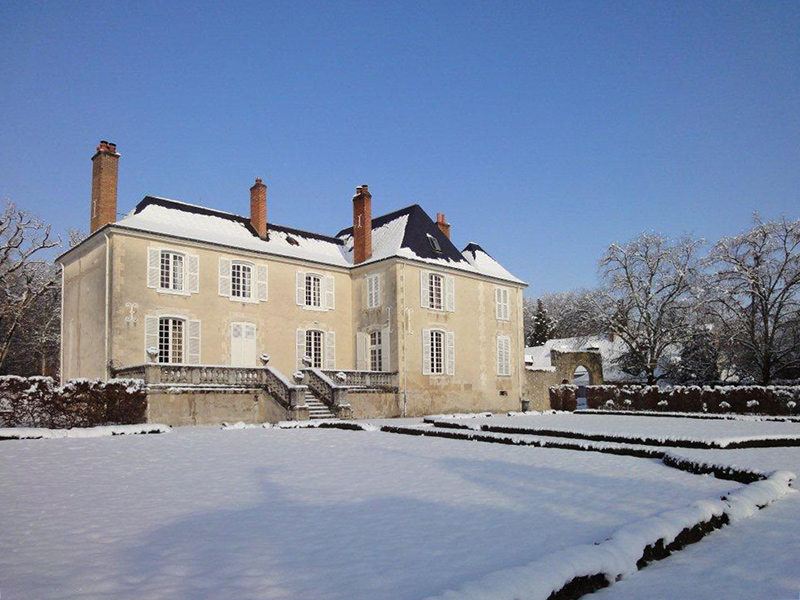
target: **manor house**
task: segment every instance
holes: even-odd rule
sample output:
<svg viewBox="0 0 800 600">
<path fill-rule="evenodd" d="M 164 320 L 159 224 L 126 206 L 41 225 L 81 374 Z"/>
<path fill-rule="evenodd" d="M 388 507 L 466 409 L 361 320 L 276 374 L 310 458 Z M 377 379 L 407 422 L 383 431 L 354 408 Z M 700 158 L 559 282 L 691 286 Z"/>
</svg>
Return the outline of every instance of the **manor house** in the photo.
<svg viewBox="0 0 800 600">
<path fill-rule="evenodd" d="M 451 228 L 442 213 L 434 220 L 416 203 L 373 219 L 371 189 L 363 184 L 341 209 L 352 212 L 352 225 L 333 235 L 308 232 L 268 221 L 267 185 L 258 177 L 249 190 L 249 217 L 155 196 L 145 196 L 129 213 L 117 220 L 117 181 L 120 156 L 114 144 L 101 141 L 92 159 L 91 235 L 57 259 L 62 269 L 63 294 L 61 363 L 63 379 L 133 377 L 147 381 L 150 420 L 178 424 L 340 417 L 412 416 L 454 411 L 503 411 L 519 409 L 524 377 L 522 306 L 525 283 L 513 276 L 479 245 L 472 242 L 459 251 L 451 240 Z"/>
</svg>

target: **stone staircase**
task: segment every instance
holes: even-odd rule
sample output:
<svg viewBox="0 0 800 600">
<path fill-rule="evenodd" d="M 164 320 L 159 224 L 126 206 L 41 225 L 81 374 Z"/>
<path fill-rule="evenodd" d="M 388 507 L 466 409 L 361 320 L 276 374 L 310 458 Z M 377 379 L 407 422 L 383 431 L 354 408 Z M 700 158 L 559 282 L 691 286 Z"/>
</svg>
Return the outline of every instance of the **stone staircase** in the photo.
<svg viewBox="0 0 800 600">
<path fill-rule="evenodd" d="M 336 417 L 324 403 L 314 396 L 308 389 L 305 394 L 305 402 L 309 410 L 309 419 L 312 420 L 331 419 L 335 419 Z"/>
</svg>

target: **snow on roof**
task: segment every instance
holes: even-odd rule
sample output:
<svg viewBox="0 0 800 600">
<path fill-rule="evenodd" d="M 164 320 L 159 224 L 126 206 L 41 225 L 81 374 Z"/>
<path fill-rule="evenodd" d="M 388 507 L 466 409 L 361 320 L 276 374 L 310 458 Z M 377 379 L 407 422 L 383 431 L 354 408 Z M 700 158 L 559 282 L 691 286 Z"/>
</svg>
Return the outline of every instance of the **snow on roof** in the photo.
<svg viewBox="0 0 800 600">
<path fill-rule="evenodd" d="M 134 210 L 116 224 L 127 228 L 175 236 L 248 250 L 301 259 L 342 267 L 349 266 L 344 254 L 344 248 L 339 240 L 271 224 L 266 241 L 262 239 L 251 229 L 248 218 L 162 198 L 146 197 Z"/>
<path fill-rule="evenodd" d="M 471 265 L 481 273 L 495 278 L 511 280 L 520 283 L 524 282 L 515 277 L 501 265 L 476 243 L 471 242 L 463 249 L 462 254 Z"/>
<path fill-rule="evenodd" d="M 353 267 L 353 243 L 352 228 L 345 229 L 333 237 L 293 229 L 269 223 L 267 240 L 259 238 L 246 217 L 161 197 L 147 196 L 127 215 L 115 224 L 121 227 L 212 243 L 247 250 L 300 259 L 341 267 Z M 365 264 L 393 257 L 399 257 L 460 270 L 520 284 L 525 284 L 509 273 L 476 244 L 470 244 L 462 254 L 430 218 L 419 205 L 413 205 L 372 220 L 372 257 Z M 433 244 L 429 238 L 434 238 L 438 244 Z"/>
</svg>

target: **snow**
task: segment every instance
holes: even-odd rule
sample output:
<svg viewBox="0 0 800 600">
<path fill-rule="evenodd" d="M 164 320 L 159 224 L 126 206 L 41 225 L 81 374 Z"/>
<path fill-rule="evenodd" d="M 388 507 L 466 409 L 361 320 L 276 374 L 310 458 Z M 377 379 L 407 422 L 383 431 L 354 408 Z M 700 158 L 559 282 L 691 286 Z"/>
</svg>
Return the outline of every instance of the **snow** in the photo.
<svg viewBox="0 0 800 600">
<path fill-rule="evenodd" d="M 469 263 L 478 271 L 483 274 L 500 279 L 510 280 L 520 283 L 524 283 L 514 276 L 487 253 L 481 249 L 478 250 L 461 252 L 462 254 Z"/>
<path fill-rule="evenodd" d="M 595 435 L 610 435 L 628 438 L 643 438 L 661 441 L 699 441 L 718 445 L 722 447 L 744 440 L 763 439 L 800 439 L 800 425 L 794 422 L 754 420 L 711 420 L 672 418 L 666 417 L 660 418 L 614 415 L 582 415 L 561 413 L 518 416 L 496 416 L 470 419 L 470 426 L 476 428 L 485 425 L 520 428 L 530 428 L 532 434 L 539 430 L 564 432 L 590 436 Z M 449 419 L 437 419 L 444 422 Z"/>
<path fill-rule="evenodd" d="M 565 451 L 328 429 L 237 429 L 177 428 L 170 435 L 7 442 L 0 453 L 0 585 L 4 598 L 169 598 L 418 599 L 458 589 L 484 589 L 488 580 L 510 585 L 508 571 L 540 560 L 556 569 L 549 586 L 576 570 L 604 566 L 617 555 L 609 549 L 630 547 L 623 534 L 668 533 L 691 519 L 714 512 L 719 496 L 741 487 L 732 482 L 691 475 L 649 460 Z M 528 569 L 537 581 L 550 577 L 546 571 Z M 662 515 L 650 528 L 635 524 Z M 619 557 L 619 570 L 629 565 Z"/>
<path fill-rule="evenodd" d="M 344 255 L 344 249 L 340 244 L 297 234 L 291 234 L 275 229 L 270 230 L 268 240 L 263 240 L 250 232 L 243 223 L 225 217 L 179 210 L 156 204 L 149 204 L 136 214 L 129 214 L 116 224 L 119 226 L 137 230 L 170 235 L 233 247 L 240 249 L 302 259 L 339 267 L 346 267 L 350 266 Z M 297 242 L 297 246 L 289 242 L 290 237 Z"/>
<path fill-rule="evenodd" d="M 795 491 L 779 502 L 743 521 L 713 534 L 713 539 L 687 548 L 663 561 L 654 564 L 607 589 L 596 593 L 597 600 L 671 600 L 675 598 L 691 598 L 695 600 L 750 600 L 757 598 L 794 599 L 800 597 L 800 569 L 797 562 L 800 552 L 800 495 Z M 697 460 L 767 472 L 784 469 L 800 474 L 800 448 L 744 449 L 740 450 L 675 450 L 670 453 Z"/>
<path fill-rule="evenodd" d="M 85 428 L 54 429 L 26 427 L 12 428 L 0 428 L 0 440 L 5 439 L 9 440 L 75 438 L 86 438 L 128 435 L 167 433 L 171 431 L 170 426 L 158 424 L 144 424 L 140 425 L 121 425 L 101 426 Z"/>
</svg>

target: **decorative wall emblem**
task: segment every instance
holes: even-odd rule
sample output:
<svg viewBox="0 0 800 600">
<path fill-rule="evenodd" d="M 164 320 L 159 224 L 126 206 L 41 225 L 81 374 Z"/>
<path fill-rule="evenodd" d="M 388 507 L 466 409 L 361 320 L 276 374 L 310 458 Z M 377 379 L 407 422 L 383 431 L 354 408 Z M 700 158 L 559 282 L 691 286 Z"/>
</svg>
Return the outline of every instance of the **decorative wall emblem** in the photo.
<svg viewBox="0 0 800 600">
<path fill-rule="evenodd" d="M 129 314 L 125 318 L 125 322 L 129 324 L 136 324 L 138 321 L 138 317 L 135 315 L 138 310 L 138 304 L 134 302 L 126 302 L 125 307 Z"/>
</svg>

